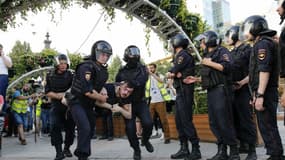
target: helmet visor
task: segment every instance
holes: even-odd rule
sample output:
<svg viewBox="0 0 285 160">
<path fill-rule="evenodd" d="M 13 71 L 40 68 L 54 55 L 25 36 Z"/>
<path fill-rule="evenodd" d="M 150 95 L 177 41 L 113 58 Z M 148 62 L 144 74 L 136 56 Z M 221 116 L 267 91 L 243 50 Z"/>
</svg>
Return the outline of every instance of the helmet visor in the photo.
<svg viewBox="0 0 285 160">
<path fill-rule="evenodd" d="M 196 48 L 200 48 L 200 46 L 202 42 L 201 41 L 207 37 L 203 34 L 201 34 L 197 36 L 194 38 L 194 44 Z"/>
<path fill-rule="evenodd" d="M 247 23 L 245 23 L 240 27 L 239 38 L 241 41 L 245 41 L 252 40 L 251 37 L 250 30 L 252 27 L 253 23 L 245 22 Z"/>
<path fill-rule="evenodd" d="M 70 65 L 70 61 L 69 57 L 65 55 L 66 56 L 59 55 L 61 56 L 56 56 L 55 59 L 55 64 L 56 66 L 62 64 L 66 64 Z"/>
<path fill-rule="evenodd" d="M 224 40 L 223 39 L 224 43 L 226 43 L 228 45 L 232 45 L 233 41 L 233 39 L 232 38 L 235 33 L 231 30 L 228 30 L 225 35 Z"/>
<path fill-rule="evenodd" d="M 129 56 L 133 57 L 138 56 L 140 56 L 140 52 L 138 48 L 132 47 L 134 48 L 129 48 Z"/>
</svg>

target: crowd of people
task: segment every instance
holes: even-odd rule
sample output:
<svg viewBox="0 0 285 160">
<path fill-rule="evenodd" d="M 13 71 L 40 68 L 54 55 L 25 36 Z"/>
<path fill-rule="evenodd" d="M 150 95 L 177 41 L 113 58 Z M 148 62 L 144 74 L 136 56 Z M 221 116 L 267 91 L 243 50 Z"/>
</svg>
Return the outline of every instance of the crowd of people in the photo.
<svg viewBox="0 0 285 160">
<path fill-rule="evenodd" d="M 133 150 L 133 160 L 141 160 L 141 146 L 145 147 L 148 152 L 154 152 L 154 148 L 150 141 L 154 125 L 159 124 L 162 128 L 165 145 L 171 143 L 167 115 L 175 103 L 175 119 L 181 148 L 175 153 L 170 155 L 170 159 L 199 160 L 203 154 L 200 150 L 200 140 L 193 122 L 194 88 L 194 83 L 201 83 L 202 88 L 207 90 L 207 102 L 210 128 L 217 140 L 217 153 L 207 160 L 240 160 L 239 153 L 247 153 L 246 160 L 257 160 L 256 147 L 257 132 L 253 117 L 254 112 L 257 118 L 257 124 L 265 144 L 266 152 L 269 156 L 268 160 L 284 160 L 282 143 L 277 124 L 277 108 L 279 101 L 278 89 L 279 85 L 279 77 L 284 77 L 285 70 L 284 35 L 284 29 L 278 40 L 276 31 L 269 29 L 265 17 L 254 15 L 245 19 L 242 24 L 230 27 L 224 35 L 223 42 L 216 32 L 209 30 L 199 35 L 194 39 L 197 43 L 199 49 L 203 51 L 203 58 L 201 62 L 200 76 L 197 76 L 195 59 L 189 49 L 189 40 L 184 34 L 178 33 L 170 39 L 170 49 L 173 53 L 173 64 L 164 77 L 157 73 L 157 64 L 153 63 L 146 66 L 141 61 L 140 49 L 134 45 L 126 46 L 123 59 L 126 63 L 118 72 L 114 82 L 108 82 L 108 67 L 107 63 L 113 52 L 112 47 L 107 41 L 101 40 L 94 43 L 91 49 L 91 54 L 81 63 L 76 66 L 75 73 L 69 70 L 70 62 L 67 55 L 59 53 L 55 58 L 54 69 L 47 74 L 45 86 L 38 93 L 38 90 L 31 91 L 31 86 L 27 83 L 20 87 L 15 87 L 9 99 L 0 105 L 0 109 L 4 108 L 6 112 L 7 124 L 6 137 L 14 135 L 19 138 L 20 144 L 26 145 L 25 131 L 30 131 L 34 125 L 36 133 L 49 134 L 56 153 L 55 160 L 61 160 L 67 157 L 77 156 L 79 160 L 87 160 L 91 153 L 91 139 L 95 137 L 96 119 L 99 113 L 103 116 L 104 133 L 100 139 L 114 140 L 112 113 L 119 112 L 124 118 L 126 134 L 130 145 Z M 6 90 L 8 83 L 8 68 L 12 66 L 11 59 L 2 52 L 3 45 L 0 45 L 0 95 L 6 98 Z M 281 25 L 285 17 L 285 1 L 277 10 L 281 20 Z M 77 145 L 73 154 L 69 148 L 74 142 L 76 129 L 77 131 Z M 285 106 L 285 91 L 281 97 L 281 105 Z M 229 155 L 226 151 L 229 146 Z M 191 152 L 189 145 L 189 140 L 191 144 Z M 64 137 L 61 131 L 65 131 Z M 141 140 L 140 146 L 139 136 Z"/>
</svg>

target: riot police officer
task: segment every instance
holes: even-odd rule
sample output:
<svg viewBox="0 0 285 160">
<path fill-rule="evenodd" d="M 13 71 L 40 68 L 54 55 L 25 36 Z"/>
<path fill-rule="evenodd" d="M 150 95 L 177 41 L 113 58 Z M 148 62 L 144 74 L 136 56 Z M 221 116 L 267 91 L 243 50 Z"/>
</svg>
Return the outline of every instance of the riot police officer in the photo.
<svg viewBox="0 0 285 160">
<path fill-rule="evenodd" d="M 269 29 L 267 22 L 263 17 L 256 15 L 247 18 L 242 24 L 240 30 L 240 38 L 245 40 L 249 40 L 254 42 L 253 47 L 253 52 L 250 59 L 249 78 L 249 84 L 253 94 L 251 103 L 254 107 L 256 112 L 258 125 L 267 150 L 267 154 L 270 155 L 270 160 L 279 160 L 284 159 L 283 154 L 283 149 L 281 140 L 277 124 L 277 116 L 276 114 L 278 102 L 278 81 L 279 77 L 278 62 L 278 47 L 276 42 L 272 38 L 272 36 L 276 35 L 276 31 Z"/>
<path fill-rule="evenodd" d="M 193 123 L 193 112 L 192 108 L 194 103 L 194 84 L 185 84 L 182 80 L 188 76 L 194 76 L 194 72 L 195 64 L 193 56 L 187 51 L 188 45 L 189 45 L 189 41 L 186 36 L 178 32 L 170 41 L 172 46 L 174 50 L 174 65 L 167 74 L 167 78 L 174 78 L 174 86 L 176 90 L 176 111 L 175 115 L 176 125 L 178 132 L 180 143 L 180 148 L 177 153 L 171 155 L 171 159 L 179 159 L 183 158 L 191 160 L 201 159 L 201 156 L 199 143 L 199 139 L 197 135 L 196 129 Z M 188 139 L 192 144 L 192 151 L 190 155 L 188 145 Z"/>
<path fill-rule="evenodd" d="M 91 50 L 91 55 L 89 60 L 85 60 L 84 62 L 79 64 L 76 68 L 75 75 L 71 89 L 71 95 L 67 96 L 67 101 L 71 109 L 71 112 L 77 127 L 78 131 L 78 141 L 76 149 L 74 153 L 78 158 L 80 160 L 86 160 L 91 153 L 91 139 L 93 134 L 95 123 L 93 111 L 94 103 L 95 101 L 106 102 L 107 96 L 105 95 L 101 95 L 100 92 L 108 78 L 107 66 L 107 62 L 112 54 L 112 48 L 110 44 L 105 41 L 101 40 L 94 43 Z"/>
<path fill-rule="evenodd" d="M 125 50 L 123 59 L 127 64 L 121 68 L 116 76 L 116 82 L 126 81 L 130 81 L 134 86 L 134 92 L 133 90 L 131 105 L 132 103 L 132 115 L 131 119 L 126 119 L 126 131 L 130 145 L 134 149 L 134 153 L 133 158 L 136 160 L 141 160 L 141 151 L 139 146 L 139 142 L 136 133 L 136 117 L 138 117 L 141 121 L 143 129 L 142 138 L 142 142 L 145 146 L 148 152 L 153 152 L 154 150 L 152 145 L 149 141 L 150 137 L 152 133 L 153 124 L 149 109 L 145 96 L 145 86 L 148 79 L 148 74 L 146 66 L 142 65 L 140 61 L 140 51 L 138 47 L 133 45 L 129 45 Z"/>
<path fill-rule="evenodd" d="M 210 160 L 240 160 L 237 144 L 236 136 L 232 121 L 231 102 L 232 91 L 230 86 L 231 80 L 231 60 L 229 51 L 225 48 L 219 45 L 220 41 L 217 34 L 213 31 L 207 31 L 194 38 L 200 43 L 200 47 L 204 50 L 204 57 L 202 61 L 201 73 L 202 79 L 202 87 L 207 90 L 208 111 L 210 127 L 217 139 L 218 151 Z M 227 145 L 231 146 L 230 147 L 230 157 L 227 156 Z M 217 102 L 217 97 L 220 99 Z"/>
<path fill-rule="evenodd" d="M 239 39 L 238 34 L 239 36 L 239 26 L 231 26 L 227 31 L 225 35 L 225 40 L 227 44 L 234 47 L 231 51 L 231 55 L 233 62 L 233 69 L 232 77 L 234 93 L 233 94 L 233 111 L 234 125 L 240 144 L 239 153 L 249 153 L 245 160 L 256 160 L 257 158 L 255 147 L 256 141 L 256 128 L 253 119 L 253 111 L 250 106 L 249 102 L 251 97 L 248 86 L 248 77 L 249 63 L 251 51 L 252 47 L 248 44 L 243 43 Z"/>
<path fill-rule="evenodd" d="M 62 99 L 65 91 L 67 91 L 71 87 L 73 76 L 72 72 L 68 69 L 70 64 L 68 57 L 64 54 L 60 54 L 55 57 L 55 65 L 54 69 L 47 75 L 46 80 L 47 82 L 45 88 L 45 92 L 48 97 L 51 98 L 50 122 L 50 126 L 51 144 L 55 147 L 56 151 L 56 155 L 55 160 L 60 160 L 65 158 L 63 157 L 72 157 L 69 147 L 73 144 L 74 138 L 75 125 L 69 110 L 68 111 L 68 107 L 61 103 L 61 99 Z M 64 149 L 62 152 L 62 146 L 63 140 L 61 132 L 63 128 L 65 131 Z"/>
</svg>

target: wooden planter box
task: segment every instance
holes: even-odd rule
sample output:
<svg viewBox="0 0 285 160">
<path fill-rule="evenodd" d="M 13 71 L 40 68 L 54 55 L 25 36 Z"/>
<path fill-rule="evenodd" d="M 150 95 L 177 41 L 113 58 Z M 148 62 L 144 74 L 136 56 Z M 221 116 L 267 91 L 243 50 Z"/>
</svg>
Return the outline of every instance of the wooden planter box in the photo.
<svg viewBox="0 0 285 160">
<path fill-rule="evenodd" d="M 208 117 L 208 114 L 196 114 L 194 115 L 193 116 L 193 122 L 196 128 L 198 136 L 200 139 L 200 141 L 207 142 L 216 142 L 216 138 L 210 129 Z M 175 115 L 173 114 L 169 114 L 167 115 L 168 125 L 169 123 L 170 137 L 173 139 L 178 139 L 178 134 L 176 128 L 175 119 Z M 263 145 L 264 143 L 260 134 L 258 127 L 257 128 L 257 145 Z M 254 119 L 256 123 L 256 119 L 254 115 Z"/>
<path fill-rule="evenodd" d="M 206 114 L 200 114 L 198 115 L 194 115 L 193 117 L 193 121 L 197 131 L 197 133 L 201 141 L 208 142 L 215 142 L 216 140 L 215 136 L 214 136 L 209 127 L 208 115 Z M 175 116 L 174 114 L 169 114 L 167 115 L 168 125 L 169 123 L 170 137 L 173 139 L 178 139 L 178 134 L 176 129 Z"/>
<path fill-rule="evenodd" d="M 115 137 L 121 137 L 126 136 L 125 128 L 125 124 L 124 119 L 121 115 L 119 116 L 113 116 L 113 120 L 114 134 Z"/>
<path fill-rule="evenodd" d="M 113 121 L 114 133 L 114 137 L 122 137 L 126 135 L 125 130 L 125 125 L 123 117 L 121 115 L 119 116 L 113 116 Z M 102 117 L 97 117 L 96 120 L 96 134 L 102 135 L 103 133 L 103 126 Z"/>
</svg>

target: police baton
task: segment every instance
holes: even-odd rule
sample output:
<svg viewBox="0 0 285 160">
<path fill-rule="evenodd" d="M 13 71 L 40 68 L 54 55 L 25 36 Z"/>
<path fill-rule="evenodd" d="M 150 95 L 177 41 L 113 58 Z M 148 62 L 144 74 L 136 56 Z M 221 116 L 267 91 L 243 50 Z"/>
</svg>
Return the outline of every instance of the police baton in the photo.
<svg viewBox="0 0 285 160">
<path fill-rule="evenodd" d="M 251 88 L 250 84 L 248 84 L 248 87 L 250 95 L 250 101 L 252 101 L 253 103 L 254 94 Z M 254 112 L 255 110 L 254 109 L 254 105 L 252 108 L 252 114 L 256 113 Z"/>
</svg>

